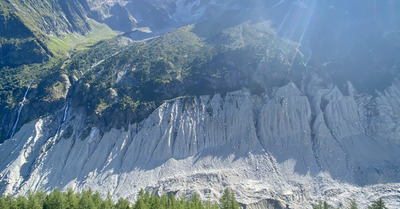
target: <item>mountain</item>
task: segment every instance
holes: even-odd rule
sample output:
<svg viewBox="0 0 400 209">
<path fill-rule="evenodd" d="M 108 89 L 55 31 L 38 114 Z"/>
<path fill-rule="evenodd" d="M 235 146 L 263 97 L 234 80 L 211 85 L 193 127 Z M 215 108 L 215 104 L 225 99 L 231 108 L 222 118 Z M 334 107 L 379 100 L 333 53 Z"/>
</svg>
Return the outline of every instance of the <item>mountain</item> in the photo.
<svg viewBox="0 0 400 209">
<path fill-rule="evenodd" d="M 97 31 L 97 23 L 102 23 L 116 31 L 121 32 L 135 40 L 140 40 L 158 35 L 182 26 L 190 24 L 217 14 L 211 10 L 216 11 L 230 7 L 229 2 L 223 3 L 204 1 L 196 1 L 188 2 L 184 0 L 174 1 L 159 1 L 137 0 L 132 1 L 114 0 L 109 1 L 95 0 L 72 0 L 60 1 L 54 0 L 34 1 L 6 0 L 1 2 L 0 17 L 0 40 L 1 45 L 0 50 L 2 57 L 0 67 L 14 67 L 26 64 L 47 62 L 52 57 L 57 55 L 61 52 L 70 51 L 73 47 L 68 47 L 74 40 L 70 40 L 71 35 L 86 35 L 91 32 L 99 32 L 104 33 L 104 31 Z"/>
<path fill-rule="evenodd" d="M 9 66 L 13 67 L 25 64 L 40 63 L 48 60 L 53 53 L 48 45 L 49 38 L 47 35 L 61 36 L 61 35 L 74 32 L 83 34 L 92 29 L 87 20 L 87 14 L 83 5 L 78 1 L 73 0 L 67 1 L 56 1 L 54 0 L 40 1 L 5 0 L 1 2 L 0 17 L 0 35 L 1 41 L 0 49 L 2 60 L 0 63 L 0 67 Z"/>
<path fill-rule="evenodd" d="M 11 0 L 4 3 L 2 39 L 12 44 L 33 41 L 43 48 L 27 47 L 45 58 L 32 61 L 13 56 L 20 63 L 2 64 L 0 83 L 0 131 L 1 135 L 0 191 L 4 194 L 25 194 L 30 190 L 72 189 L 79 191 L 90 187 L 105 196 L 109 190 L 115 199 L 121 196 L 133 200 L 142 187 L 158 194 L 169 192 L 179 195 L 189 195 L 196 191 L 202 199 L 217 200 L 226 186 L 233 189 L 239 202 L 250 207 L 262 207 L 266 204 L 286 205 L 290 208 L 305 208 L 322 199 L 338 207 L 346 206 L 351 199 L 356 199 L 362 208 L 377 198 L 383 198 L 388 207 L 396 207 L 400 199 L 400 143 L 399 139 L 400 103 L 399 58 L 400 54 L 399 29 L 400 18 L 393 9 L 399 6 L 397 1 L 301 1 L 224 1 L 201 0 L 153 1 L 147 0 L 117 1 L 41 1 L 41 7 L 33 1 L 19 3 Z M 30 13 L 32 18 L 22 18 L 21 13 Z M 2 47 L 3 52 L 17 53 Z M 50 19 L 39 17 L 47 13 Z M 23 48 L 22 54 L 31 52 Z"/>
</svg>

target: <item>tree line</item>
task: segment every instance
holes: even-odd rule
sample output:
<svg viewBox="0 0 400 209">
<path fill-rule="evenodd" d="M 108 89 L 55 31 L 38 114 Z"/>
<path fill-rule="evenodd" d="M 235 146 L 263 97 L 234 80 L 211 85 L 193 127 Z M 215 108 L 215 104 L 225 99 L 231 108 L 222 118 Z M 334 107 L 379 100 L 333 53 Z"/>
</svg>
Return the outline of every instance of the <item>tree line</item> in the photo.
<svg viewBox="0 0 400 209">
<path fill-rule="evenodd" d="M 380 199 L 374 201 L 374 202 L 366 208 L 370 209 L 387 209 L 387 208 L 382 198 L 378 198 Z M 318 204 L 314 204 L 312 205 L 312 209 L 330 209 L 335 208 L 331 206 L 325 201 L 319 201 Z M 345 209 L 359 209 L 358 205 L 354 199 L 350 202 L 350 203 L 348 207 Z"/>
<path fill-rule="evenodd" d="M 21 196 L 15 197 L 11 195 L 2 195 L 0 198 L 0 208 L 3 209 L 239 209 L 239 205 L 232 190 L 226 189 L 218 202 L 213 203 L 209 200 L 203 203 L 199 197 L 195 192 L 189 200 L 184 196 L 179 198 L 175 197 L 173 193 L 168 194 L 164 194 L 160 197 L 149 193 L 149 191 L 140 190 L 137 200 L 133 204 L 127 200 L 121 197 L 117 202 L 113 201 L 109 192 L 105 199 L 102 198 L 98 191 L 94 192 L 90 189 L 75 194 L 71 188 L 66 193 L 56 189 L 49 193 L 42 191 L 34 192 L 30 192 L 25 196 Z"/>
<path fill-rule="evenodd" d="M 35 192 L 30 192 L 25 196 L 19 196 L 15 197 L 11 195 L 2 195 L 0 198 L 0 209 L 237 209 L 241 208 L 236 199 L 233 191 L 226 188 L 218 202 L 212 202 L 209 200 L 203 203 L 195 192 L 189 199 L 184 196 L 182 197 L 175 197 L 173 193 L 165 193 L 160 197 L 156 195 L 152 194 L 148 191 L 140 190 L 136 201 L 133 203 L 121 197 L 115 203 L 112 199 L 110 193 L 108 193 L 106 198 L 102 198 L 99 192 L 94 192 L 89 188 L 88 190 L 84 190 L 75 194 L 71 188 L 66 192 L 55 189 L 49 193 L 44 192 L 43 190 Z M 384 202 L 381 198 L 374 201 L 367 209 L 387 209 Z M 330 209 L 334 208 L 325 201 L 319 201 L 318 203 L 312 205 L 312 209 Z M 355 200 L 352 200 L 346 209 L 357 209 L 359 208 Z"/>
</svg>

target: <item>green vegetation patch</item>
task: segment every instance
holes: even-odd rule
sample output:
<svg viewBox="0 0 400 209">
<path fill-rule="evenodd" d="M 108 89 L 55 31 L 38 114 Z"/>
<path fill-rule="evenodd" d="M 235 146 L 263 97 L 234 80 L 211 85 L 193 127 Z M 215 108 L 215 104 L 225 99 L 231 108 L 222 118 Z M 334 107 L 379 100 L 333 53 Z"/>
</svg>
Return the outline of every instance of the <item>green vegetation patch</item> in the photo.
<svg viewBox="0 0 400 209">
<path fill-rule="evenodd" d="M 48 36 L 50 40 L 47 45 L 50 51 L 54 53 L 55 56 L 63 56 L 68 55 L 74 52 L 74 51 L 87 49 L 91 46 L 95 44 L 100 41 L 110 39 L 116 36 L 117 32 L 114 31 L 106 25 L 102 24 L 90 19 L 87 19 L 92 29 L 91 31 L 84 35 L 76 33 L 71 33 L 62 35 L 61 37 L 57 36 Z"/>
<path fill-rule="evenodd" d="M 223 195 L 219 201 L 219 203 L 211 203 L 209 200 L 204 203 L 200 200 L 199 196 L 195 193 L 188 200 L 185 196 L 178 198 L 176 198 L 173 193 L 168 194 L 164 194 L 160 197 L 149 193 L 149 191 L 140 190 L 136 202 L 132 203 L 121 197 L 116 203 L 112 199 L 109 192 L 104 200 L 98 191 L 94 192 L 89 188 L 89 190 L 78 193 L 74 193 L 72 189 L 69 189 L 66 193 L 56 189 L 49 193 L 45 193 L 44 191 L 33 192 L 29 192 L 26 197 L 22 196 L 14 197 L 10 195 L 2 195 L 0 198 L 0 208 L 5 209 L 40 209 L 44 208 L 67 209 L 148 209 L 230 209 L 239 209 L 240 207 L 236 200 L 234 193 L 228 189 L 225 190 Z"/>
<path fill-rule="evenodd" d="M 47 107 L 42 109 L 48 111 L 37 113 L 39 117 L 50 113 L 53 108 L 61 108 L 63 99 L 69 99 L 72 104 L 85 108 L 88 114 L 87 125 L 91 126 L 95 125 L 107 128 L 120 127 L 143 120 L 156 108 L 165 101 L 184 96 L 208 95 L 218 93 L 223 94 L 227 92 L 247 88 L 254 92 L 262 92 L 269 87 L 284 85 L 290 81 L 295 81 L 296 71 L 303 66 L 300 58 L 291 55 L 298 53 L 297 46 L 289 41 L 281 39 L 263 24 L 244 23 L 217 31 L 208 36 L 201 36 L 198 32 L 200 28 L 193 25 L 183 27 L 158 37 L 145 41 L 133 43 L 122 36 L 112 37 L 116 35 L 106 26 L 92 22 L 93 31 L 85 36 L 81 35 L 69 35 L 62 38 L 52 37 L 50 43 L 52 51 L 58 51 L 56 56 L 47 63 L 6 69 L 0 72 L 5 76 L 0 78 L 0 85 L 7 91 L 2 91 L 0 95 L 3 99 L 0 105 L 7 110 L 14 109 L 22 98 L 23 93 L 31 79 L 35 79 L 35 102 Z M 73 84 L 67 95 L 61 94 L 64 86 L 57 83 L 60 74 L 66 74 Z M 60 56 L 67 52 L 70 56 Z M 94 43 L 105 38 L 110 39 Z"/>
</svg>

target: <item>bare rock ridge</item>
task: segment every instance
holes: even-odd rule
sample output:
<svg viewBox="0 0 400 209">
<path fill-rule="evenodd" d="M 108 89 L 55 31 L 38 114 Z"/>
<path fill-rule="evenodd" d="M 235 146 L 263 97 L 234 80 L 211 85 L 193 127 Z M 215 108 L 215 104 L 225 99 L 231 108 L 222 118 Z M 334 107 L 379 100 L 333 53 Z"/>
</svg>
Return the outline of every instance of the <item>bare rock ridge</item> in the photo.
<svg viewBox="0 0 400 209">
<path fill-rule="evenodd" d="M 166 102 L 159 107 L 146 119 L 138 124 L 132 124 L 125 130 L 113 129 L 105 134 L 95 127 L 87 128 L 84 123 L 85 115 L 81 108 L 71 107 L 24 125 L 13 138 L 0 145 L 1 162 L 0 167 L 0 189 L 1 193 L 23 194 L 30 190 L 60 188 L 72 188 L 77 191 L 90 187 L 106 194 L 109 190 L 115 198 L 121 196 L 134 200 L 140 188 L 146 187 L 157 193 L 176 192 L 181 196 L 197 191 L 202 198 L 217 199 L 226 186 L 235 190 L 239 201 L 245 205 L 267 199 L 274 199 L 293 208 L 307 207 L 313 202 L 321 198 L 337 206 L 352 198 L 358 199 L 361 207 L 367 205 L 371 199 L 382 197 L 390 208 L 400 203 L 400 154 L 398 125 L 400 106 L 400 83 L 396 82 L 376 97 L 357 94 L 353 86 L 348 82 L 348 92 L 343 92 L 333 85 L 327 86 L 314 76 L 302 92 L 293 82 L 258 97 L 247 90 L 231 92 L 223 96 L 218 94 L 195 97 L 185 97 Z M 67 116 L 59 135 L 54 135 L 66 111 Z"/>
</svg>

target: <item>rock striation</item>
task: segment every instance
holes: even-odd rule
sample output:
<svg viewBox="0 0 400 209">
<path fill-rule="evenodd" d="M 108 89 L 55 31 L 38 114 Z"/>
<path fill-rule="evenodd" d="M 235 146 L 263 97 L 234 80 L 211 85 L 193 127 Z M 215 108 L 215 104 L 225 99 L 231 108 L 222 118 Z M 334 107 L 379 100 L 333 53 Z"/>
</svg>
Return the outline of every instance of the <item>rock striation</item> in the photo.
<svg viewBox="0 0 400 209">
<path fill-rule="evenodd" d="M 77 191 L 90 187 L 106 195 L 109 190 L 115 199 L 121 196 L 134 200 L 140 188 L 147 188 L 156 193 L 175 192 L 179 195 L 189 195 L 196 191 L 202 199 L 218 199 L 226 186 L 235 190 L 239 202 L 257 207 L 268 199 L 278 200 L 273 204 L 287 205 L 291 208 L 307 207 L 321 198 L 336 206 L 345 205 L 351 199 L 356 198 L 362 207 L 370 204 L 371 200 L 382 197 L 390 208 L 400 204 L 400 154 L 398 121 L 400 109 L 399 91 L 400 83 L 396 82 L 376 97 L 357 93 L 349 81 L 346 92 L 333 85 L 326 85 L 314 75 L 302 91 L 293 82 L 259 95 L 253 95 L 248 89 L 228 93 L 193 97 L 184 97 L 165 102 L 142 122 L 129 125 L 126 129 L 103 132 L 100 127 L 87 127 L 85 123 L 85 112 L 78 107 L 71 107 L 24 125 L 13 138 L 0 145 L 0 193 L 23 194 L 31 190 L 59 188 L 63 189 L 72 188 Z M 62 120 L 63 124 L 59 134 L 54 134 Z"/>
</svg>

